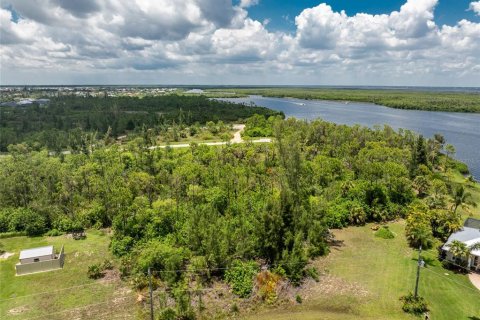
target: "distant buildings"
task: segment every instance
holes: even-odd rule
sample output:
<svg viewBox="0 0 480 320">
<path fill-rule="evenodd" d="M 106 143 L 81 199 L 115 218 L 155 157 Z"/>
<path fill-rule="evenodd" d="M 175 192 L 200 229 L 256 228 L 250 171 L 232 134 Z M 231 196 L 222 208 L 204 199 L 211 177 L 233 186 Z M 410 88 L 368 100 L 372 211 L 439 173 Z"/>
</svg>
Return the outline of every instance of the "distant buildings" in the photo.
<svg viewBox="0 0 480 320">
<path fill-rule="evenodd" d="M 35 103 L 39 105 L 45 105 L 49 104 L 50 100 L 51 99 L 34 99 L 26 98 L 28 99 L 24 99 L 17 101 L 11 101 L 0 103 L 0 106 L 11 106 L 9 107 L 25 106 L 30 105 Z"/>
<path fill-rule="evenodd" d="M 184 93 L 197 94 L 203 94 L 204 92 L 204 90 L 200 89 L 192 89 L 187 91 Z"/>
</svg>

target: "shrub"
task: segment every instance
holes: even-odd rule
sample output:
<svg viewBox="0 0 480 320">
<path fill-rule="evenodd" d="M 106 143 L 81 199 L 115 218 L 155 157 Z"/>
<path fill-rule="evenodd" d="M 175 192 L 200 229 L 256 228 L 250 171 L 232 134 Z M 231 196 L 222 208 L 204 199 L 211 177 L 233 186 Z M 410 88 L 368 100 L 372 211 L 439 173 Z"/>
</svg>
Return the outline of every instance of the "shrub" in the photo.
<svg viewBox="0 0 480 320">
<path fill-rule="evenodd" d="M 254 282 L 254 278 L 258 271 L 258 267 L 257 263 L 253 261 L 249 261 L 245 262 L 239 260 L 235 260 L 225 274 L 225 279 L 227 283 L 231 285 L 234 293 L 243 298 L 249 296 L 252 291 L 253 286 Z"/>
<path fill-rule="evenodd" d="M 22 236 L 26 236 L 26 232 L 24 231 L 12 231 L 14 232 L 10 232 L 0 233 L 0 239 L 16 237 Z"/>
<path fill-rule="evenodd" d="M 141 290 L 149 286 L 149 278 L 145 274 L 139 273 L 132 276 L 131 281 L 132 286 L 137 290 Z"/>
<path fill-rule="evenodd" d="M 185 282 L 179 284 L 177 287 L 173 289 L 173 296 L 176 303 L 176 307 L 177 319 L 186 320 L 195 320 L 195 313 L 192 307 L 191 302 L 191 298 L 187 283 Z"/>
<path fill-rule="evenodd" d="M 181 277 L 181 272 L 173 272 L 176 270 L 184 269 L 185 262 L 189 257 L 189 251 L 182 248 L 177 248 L 158 240 L 153 240 L 146 243 L 139 250 L 135 268 L 137 272 L 146 274 L 150 266 L 154 270 L 164 270 L 169 271 L 160 274 L 161 279 L 171 283 L 176 281 Z"/>
<path fill-rule="evenodd" d="M 295 299 L 297 303 L 301 304 L 302 302 L 303 301 L 301 296 L 297 294 Z"/>
<path fill-rule="evenodd" d="M 403 303 L 403 304 L 402 308 L 404 312 L 419 315 L 423 313 L 428 311 L 428 307 L 423 297 L 417 296 L 416 299 L 412 292 L 406 296 L 401 297 L 400 299 Z"/>
<path fill-rule="evenodd" d="M 291 250 L 285 249 L 282 253 L 282 258 L 280 262 L 281 267 L 284 269 L 287 277 L 294 285 L 299 285 L 304 276 L 304 269 L 308 261 L 303 245 L 303 241 L 301 233 L 298 233 L 293 242 L 293 246 Z"/>
<path fill-rule="evenodd" d="M 158 316 L 157 319 L 160 320 L 176 320 L 177 318 L 176 311 L 171 308 L 167 308 L 163 310 L 162 310 Z"/>
<path fill-rule="evenodd" d="M 233 303 L 231 307 L 231 312 L 233 313 L 237 313 L 239 312 L 239 308 L 237 304 L 235 303 Z"/>
<path fill-rule="evenodd" d="M 278 283 L 281 279 L 280 276 L 267 270 L 262 272 L 257 275 L 257 283 L 259 290 L 259 295 L 262 299 L 268 303 L 273 303 L 277 298 L 277 287 Z"/>
<path fill-rule="evenodd" d="M 350 216 L 350 212 L 348 206 L 348 201 L 337 200 L 337 201 L 330 203 L 327 210 L 326 219 L 327 226 L 330 228 L 342 228 L 348 226 Z"/>
<path fill-rule="evenodd" d="M 92 264 L 94 265 L 90 265 L 88 268 L 87 274 L 90 279 L 98 279 L 103 277 L 104 276 L 102 268 L 97 264 Z"/>
<path fill-rule="evenodd" d="M 375 232 L 375 236 L 380 238 L 387 239 L 392 239 L 395 237 L 394 233 L 390 230 L 388 226 L 382 226 Z"/>
<path fill-rule="evenodd" d="M 119 239 L 117 238 L 113 238 L 110 244 L 110 248 L 111 248 L 113 254 L 118 257 L 124 256 L 129 253 L 132 248 L 134 244 L 134 239 L 129 236 L 125 236 L 125 237 Z"/>
<path fill-rule="evenodd" d="M 45 232 L 46 228 L 46 223 L 45 218 L 37 213 L 35 213 L 30 216 L 29 216 L 25 226 L 25 231 L 28 236 L 37 236 L 41 235 Z"/>
<path fill-rule="evenodd" d="M 313 258 L 327 254 L 329 250 L 325 239 L 326 239 L 328 234 L 328 230 L 322 223 L 318 221 L 314 221 L 308 232 L 308 240 L 309 244 L 308 249 L 308 257 Z"/>
<path fill-rule="evenodd" d="M 112 261 L 107 259 L 105 259 L 101 266 L 102 270 L 112 270 L 114 266 L 113 265 Z"/>
<path fill-rule="evenodd" d="M 457 161 L 455 163 L 455 167 L 461 174 L 465 175 L 469 174 L 469 170 L 468 166 L 464 163 Z"/>
<path fill-rule="evenodd" d="M 305 269 L 305 274 L 307 277 L 311 277 L 313 279 L 317 282 L 319 281 L 319 277 L 318 270 L 316 268 L 312 267 L 310 268 Z"/>
<path fill-rule="evenodd" d="M 46 228 L 46 221 L 44 217 L 38 213 L 30 209 L 26 208 L 17 208 L 12 211 L 9 217 L 9 231 L 25 231 L 28 236 L 36 236 L 40 235 L 44 233 Z"/>
<path fill-rule="evenodd" d="M 193 271 L 191 272 L 193 273 L 208 281 L 208 279 L 209 281 L 211 276 L 210 272 L 208 268 L 208 264 L 207 260 L 205 256 L 195 256 L 190 259 L 190 263 L 188 269 Z"/>
<path fill-rule="evenodd" d="M 63 218 L 55 220 L 53 223 L 53 226 L 54 228 L 64 232 L 71 232 L 74 224 L 72 220 L 73 219 L 71 219 L 67 217 L 63 217 Z"/>
<path fill-rule="evenodd" d="M 62 232 L 57 229 L 52 229 L 46 233 L 46 236 L 56 237 L 57 236 L 63 235 L 63 232 Z"/>
</svg>

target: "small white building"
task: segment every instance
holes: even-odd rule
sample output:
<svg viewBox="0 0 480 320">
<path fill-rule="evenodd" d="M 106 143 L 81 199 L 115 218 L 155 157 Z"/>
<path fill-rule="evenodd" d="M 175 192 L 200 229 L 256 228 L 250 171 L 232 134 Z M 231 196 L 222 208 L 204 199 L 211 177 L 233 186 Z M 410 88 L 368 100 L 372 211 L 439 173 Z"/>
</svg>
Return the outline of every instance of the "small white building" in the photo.
<svg viewBox="0 0 480 320">
<path fill-rule="evenodd" d="M 15 267 L 17 275 L 22 275 L 40 272 L 55 270 L 63 268 L 64 262 L 64 247 L 62 246 L 59 254 L 56 254 L 53 246 L 44 246 L 46 247 L 41 247 L 23 250 L 20 252 L 19 259 L 19 263 L 17 263 Z"/>
<path fill-rule="evenodd" d="M 19 261 L 20 259 L 20 264 L 25 264 L 30 263 L 50 260 L 55 259 L 55 255 L 54 248 L 53 246 L 44 246 L 46 247 L 41 247 L 23 250 L 20 252 Z"/>
<path fill-rule="evenodd" d="M 455 263 L 459 263 L 464 262 L 467 268 L 477 271 L 480 271 L 480 249 L 471 250 L 469 256 L 463 258 L 454 256 L 450 251 L 450 246 L 453 241 L 459 241 L 465 244 L 469 248 L 478 243 L 480 243 L 480 220 L 469 218 L 465 222 L 463 228 L 456 232 L 450 235 L 447 241 L 443 246 L 442 249 L 445 260 Z"/>
</svg>

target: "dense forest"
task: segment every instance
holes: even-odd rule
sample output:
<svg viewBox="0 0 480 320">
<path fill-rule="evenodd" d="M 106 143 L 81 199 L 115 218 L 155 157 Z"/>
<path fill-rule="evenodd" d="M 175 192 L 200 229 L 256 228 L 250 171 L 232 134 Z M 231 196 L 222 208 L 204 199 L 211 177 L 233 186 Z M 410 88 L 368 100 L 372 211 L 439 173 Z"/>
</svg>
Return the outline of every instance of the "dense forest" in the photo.
<svg viewBox="0 0 480 320">
<path fill-rule="evenodd" d="M 140 138 L 121 146 L 107 142 L 97 149 L 60 157 L 50 155 L 46 150 L 36 151 L 24 144 L 10 145 L 8 156 L 0 157 L 0 232 L 56 235 L 86 228 L 113 228 L 111 250 L 120 259 L 122 276 L 131 278 L 137 288 L 147 285 L 146 274 L 149 267 L 157 271 L 156 279 L 176 288 L 189 285 L 192 280 L 179 271 L 184 269 L 197 270 L 195 281 L 207 283 L 214 277 L 228 282 L 239 296 L 248 296 L 252 289 L 251 276 L 262 266 L 268 270 L 271 280 L 284 277 L 294 284 L 299 284 L 305 276 L 315 276 L 315 271 L 307 267 L 309 259 L 329 253 L 330 229 L 406 217 L 408 239 L 412 246 L 432 246 L 433 237 L 443 238 L 462 225 L 456 208 L 469 205 L 468 195 L 462 187 L 444 179 L 441 172 L 456 163 L 442 154 L 446 142 L 441 135 L 426 139 L 409 131 L 395 131 L 389 127 L 371 129 L 366 127 L 337 125 L 319 120 L 311 122 L 254 116 L 247 121 L 246 133 L 271 132 L 275 139 L 275 143 L 257 144 L 248 143 L 210 147 L 193 143 L 189 149 L 148 149 Z M 174 299 L 188 299 L 177 295 Z"/>
<path fill-rule="evenodd" d="M 480 112 L 480 93 L 450 92 L 437 92 L 390 90 L 356 89 L 304 88 L 289 88 L 231 88 L 227 89 L 237 95 L 260 95 L 268 97 L 279 97 L 283 98 L 287 97 L 310 100 L 314 99 L 325 100 L 353 101 L 371 103 L 399 109 L 406 109 L 436 111 L 463 112 Z M 226 89 L 212 89 L 207 91 L 209 95 L 213 96 L 217 92 L 220 97 L 224 97 Z"/>
<path fill-rule="evenodd" d="M 86 135 L 97 133 L 100 138 L 108 132 L 111 137 L 116 137 L 127 133 L 138 133 L 147 128 L 159 131 L 164 127 L 169 127 L 175 124 L 180 126 L 191 125 L 195 123 L 204 124 L 208 121 L 216 121 L 233 122 L 248 118 L 254 114 L 270 115 L 281 114 L 266 108 L 246 106 L 215 100 L 202 96 L 188 96 L 166 95 L 160 96 L 138 98 L 128 97 L 102 98 L 62 97 L 52 99 L 48 106 L 41 106 L 37 104 L 16 107 L 0 106 L 0 152 L 6 152 L 8 145 L 24 142 L 37 149 L 45 147 L 51 150 L 59 151 L 67 149 L 74 150 L 79 149 Z"/>
</svg>

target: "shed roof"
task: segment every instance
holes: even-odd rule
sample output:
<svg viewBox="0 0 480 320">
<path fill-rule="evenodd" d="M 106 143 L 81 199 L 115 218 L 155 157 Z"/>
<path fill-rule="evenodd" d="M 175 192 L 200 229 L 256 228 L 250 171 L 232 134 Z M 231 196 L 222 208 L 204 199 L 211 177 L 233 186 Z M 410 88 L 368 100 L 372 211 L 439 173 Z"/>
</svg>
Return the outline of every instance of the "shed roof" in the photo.
<svg viewBox="0 0 480 320">
<path fill-rule="evenodd" d="M 480 230 L 480 220 L 472 218 L 469 218 L 465 221 L 464 226 L 465 227 L 474 228 Z"/>
<path fill-rule="evenodd" d="M 43 246 L 45 247 L 41 247 L 23 250 L 20 252 L 20 256 L 19 259 L 25 259 L 38 257 L 43 256 L 51 255 L 55 252 L 53 246 Z"/>
</svg>

